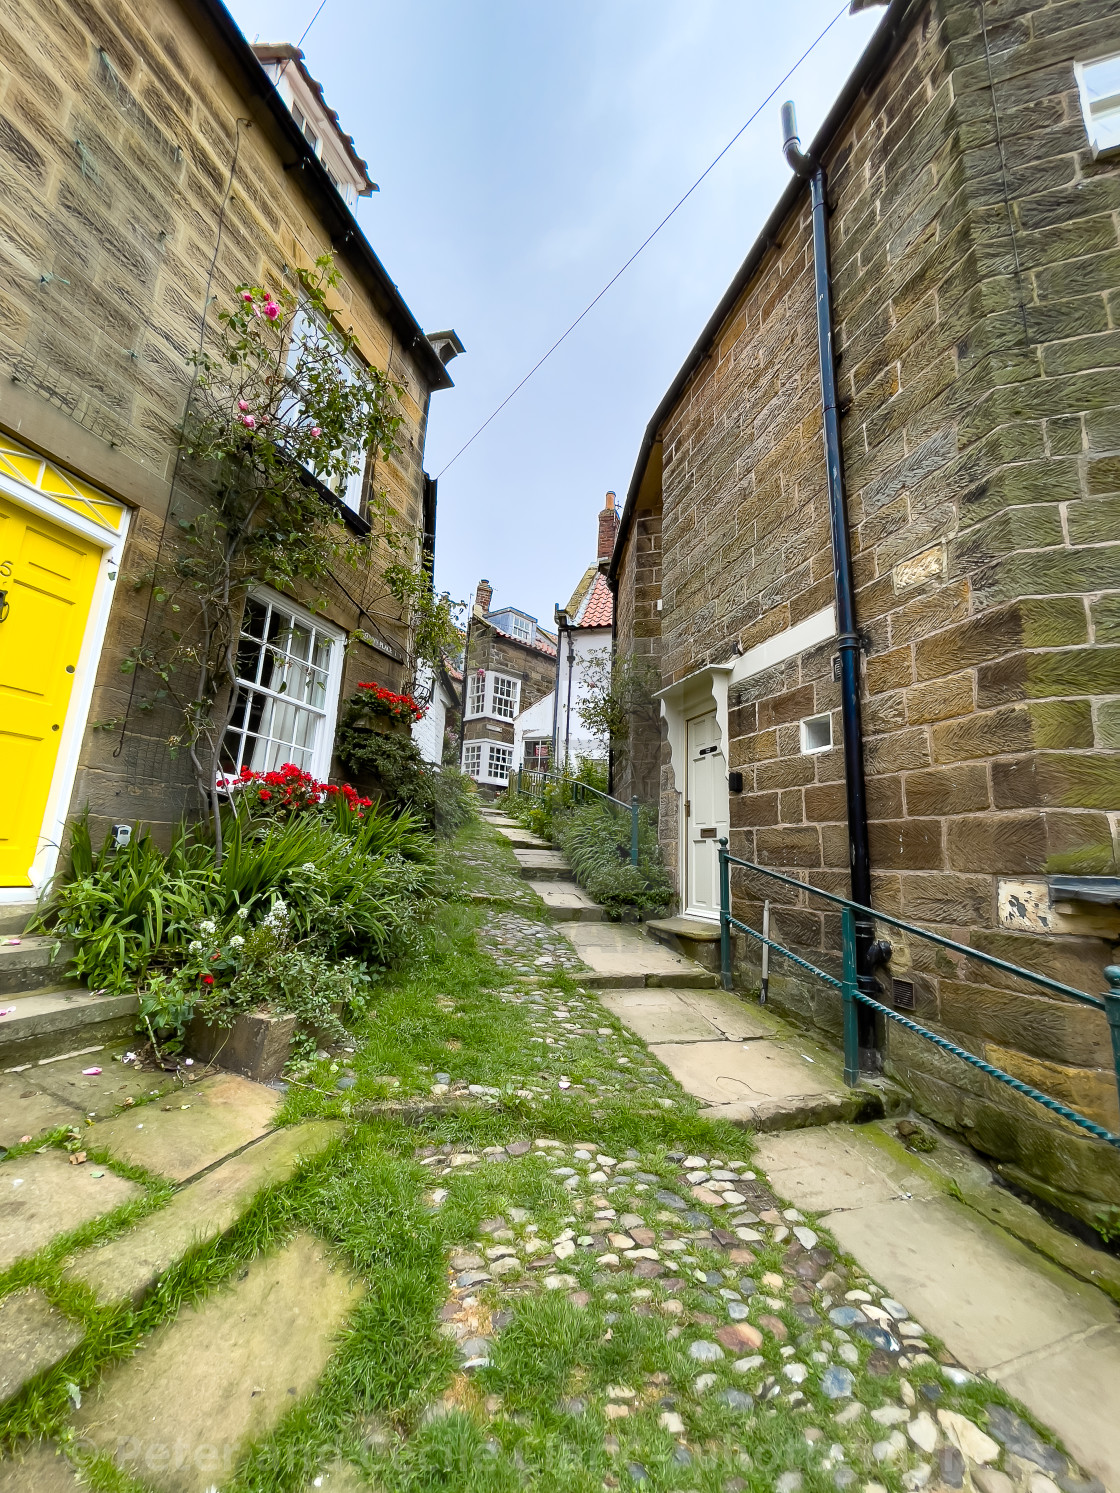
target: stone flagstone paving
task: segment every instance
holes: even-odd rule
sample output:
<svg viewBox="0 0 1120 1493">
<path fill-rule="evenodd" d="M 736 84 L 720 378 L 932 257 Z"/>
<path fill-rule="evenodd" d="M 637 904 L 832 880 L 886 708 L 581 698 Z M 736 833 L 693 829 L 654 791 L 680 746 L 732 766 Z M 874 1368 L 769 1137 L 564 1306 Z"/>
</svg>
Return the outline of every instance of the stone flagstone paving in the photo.
<svg viewBox="0 0 1120 1493">
<path fill-rule="evenodd" d="M 458 1039 L 446 1039 L 448 1072 L 426 1068 L 420 1081 L 374 1080 L 418 1107 L 411 1130 L 351 1122 L 349 1147 L 381 1147 L 382 1189 L 363 1233 L 364 1280 L 319 1236 L 291 1227 L 198 1299 L 152 1319 L 146 1336 L 72 1390 L 67 1447 L 80 1460 L 99 1454 L 98 1489 L 206 1493 L 211 1489 L 409 1493 L 450 1486 L 493 1493 L 646 1489 L 646 1493 L 953 1493 L 1105 1493 L 1034 1431 L 997 1386 L 962 1367 L 922 1321 L 843 1251 L 806 1203 L 791 1207 L 760 1171 L 743 1131 L 704 1128 L 697 1102 L 618 1018 L 641 1007 L 657 1034 L 698 1052 L 717 1032 L 762 1051 L 770 1020 L 736 1009 L 735 998 L 709 991 L 608 995 L 606 1005 L 578 982 L 588 974 L 572 942 L 520 902 L 485 912 L 478 935 L 505 981 L 486 995 L 495 1019 L 517 1013 L 520 1071 L 485 1085 L 458 1063 Z M 227 1230 L 264 1181 L 279 1209 L 301 1144 L 296 1131 L 270 1132 L 280 1095 L 227 1075 L 95 1125 L 88 1141 L 182 1183 L 172 1200 L 98 1248 L 71 1257 L 46 1292 L 12 1289 L 0 1301 L 13 1324 L 12 1380 L 73 1350 L 83 1329 L 49 1298 L 67 1280 L 88 1281 L 105 1301 L 124 1292 L 143 1311 L 161 1298 L 153 1283 L 198 1236 Z M 291 1411 L 314 1418 L 338 1348 L 367 1331 L 371 1304 L 387 1337 L 409 1332 L 409 1279 L 398 1281 L 378 1233 L 393 1225 L 402 1241 L 431 1228 L 447 1243 L 439 1304 L 412 1345 L 431 1371 L 399 1402 L 390 1384 L 326 1417 L 312 1472 L 282 1439 Z M 54 1149 L 0 1162 L 0 1185 L 39 1179 L 9 1260 L 144 1193 L 106 1167 L 82 1168 Z M 80 1484 L 53 1442 L 21 1442 L 0 1463 L 0 1493 L 61 1493 Z M 670 1114 L 723 1149 L 667 1150 L 653 1135 Z M 578 1103 L 588 1126 L 579 1140 L 551 1137 L 539 1109 Z M 356 1077 L 340 1069 L 350 1048 L 323 1063 L 345 1117 Z M 626 1114 L 631 1144 L 608 1149 L 595 1122 Z M 330 1189 L 347 1163 L 345 1144 L 312 1186 Z M 455 994 L 433 997 L 444 1018 L 460 1015 Z M 303 1136 L 326 1145 L 334 1130 L 307 1124 Z M 431 1115 L 445 1095 L 458 1107 Z M 255 1473 L 242 1460 L 256 1443 Z M 370 1411 L 387 1394 L 392 1412 Z"/>
</svg>

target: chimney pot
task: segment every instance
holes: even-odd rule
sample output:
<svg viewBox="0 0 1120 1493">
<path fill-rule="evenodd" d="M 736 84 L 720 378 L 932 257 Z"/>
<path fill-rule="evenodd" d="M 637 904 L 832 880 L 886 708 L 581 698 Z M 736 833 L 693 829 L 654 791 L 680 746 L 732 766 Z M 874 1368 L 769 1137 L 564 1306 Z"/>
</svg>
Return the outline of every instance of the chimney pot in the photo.
<svg viewBox="0 0 1120 1493">
<path fill-rule="evenodd" d="M 475 610 L 479 611 L 485 615 L 490 609 L 492 598 L 492 588 L 488 580 L 482 579 L 477 585 L 475 601 Z"/>
</svg>

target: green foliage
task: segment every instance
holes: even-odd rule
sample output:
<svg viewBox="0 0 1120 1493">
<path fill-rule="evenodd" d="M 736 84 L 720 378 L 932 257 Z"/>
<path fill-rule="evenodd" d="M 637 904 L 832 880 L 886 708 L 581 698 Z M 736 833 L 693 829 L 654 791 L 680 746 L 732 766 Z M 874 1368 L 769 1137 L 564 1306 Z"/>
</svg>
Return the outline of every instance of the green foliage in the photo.
<svg viewBox="0 0 1120 1493">
<path fill-rule="evenodd" d="M 286 821 L 242 821 L 228 812 L 224 824 L 225 855 L 219 865 L 211 842 L 180 827 L 165 853 L 144 833 L 118 851 L 107 844 L 95 853 L 85 821 L 73 826 L 69 875 L 56 887 L 44 924 L 77 944 L 70 971 L 94 988 L 116 991 L 132 989 L 155 974 L 196 967 L 205 939 L 244 937 L 283 904 L 294 943 L 313 938 L 317 951 L 330 960 L 353 958 L 383 965 L 406 940 L 434 876 L 428 841 L 413 814 L 390 815 L 370 809 L 346 831 L 311 815 Z M 166 992 L 169 1003 L 182 992 Z"/>
<path fill-rule="evenodd" d="M 630 862 L 631 823 L 629 814 L 599 801 L 577 806 L 561 816 L 554 824 L 554 838 L 568 859 L 579 884 L 616 919 L 632 914 L 642 918 L 665 911 L 672 898 L 672 884 L 660 862 L 655 823 L 646 809 L 639 812 L 639 864 L 634 867 Z"/>
<path fill-rule="evenodd" d="M 576 784 L 596 775 L 599 764 L 583 759 L 580 766 L 586 778 L 569 777 L 543 784 L 533 799 L 508 791 L 499 801 L 534 833 L 553 842 L 565 853 L 578 883 L 615 919 L 654 916 L 666 910 L 673 899 L 672 884 L 661 863 L 655 818 L 646 807 L 639 810 L 639 861 L 636 867 L 631 864 L 631 816 L 624 808 L 589 795 L 581 795 Z"/>
<path fill-rule="evenodd" d="M 425 762 L 412 738 L 402 732 L 375 732 L 360 724 L 367 701 L 359 694 L 351 698 L 336 735 L 336 753 L 347 771 L 359 779 L 376 782 L 382 804 L 393 812 L 412 811 L 438 838 L 450 838 L 475 815 L 476 790 L 472 780 L 455 767 L 436 768 Z"/>
<path fill-rule="evenodd" d="M 586 729 L 611 745 L 616 763 L 626 761 L 632 737 L 659 738 L 660 707 L 653 693 L 662 682 L 650 658 L 632 655 L 613 655 L 610 648 L 588 656 L 584 663 L 583 690 L 578 708 L 580 720 Z"/>
</svg>

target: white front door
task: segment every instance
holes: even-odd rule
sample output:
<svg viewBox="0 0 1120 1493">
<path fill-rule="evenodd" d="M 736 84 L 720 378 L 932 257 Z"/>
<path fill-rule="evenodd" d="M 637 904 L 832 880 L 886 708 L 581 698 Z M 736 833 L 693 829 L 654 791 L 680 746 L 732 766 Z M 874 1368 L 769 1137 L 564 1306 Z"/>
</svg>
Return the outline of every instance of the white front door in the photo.
<svg viewBox="0 0 1120 1493">
<path fill-rule="evenodd" d="M 725 758 L 721 748 L 716 713 L 712 712 L 687 721 L 687 785 L 685 811 L 685 832 L 687 855 L 686 914 L 718 919 L 719 910 L 718 839 L 729 834 L 729 802 Z"/>
</svg>

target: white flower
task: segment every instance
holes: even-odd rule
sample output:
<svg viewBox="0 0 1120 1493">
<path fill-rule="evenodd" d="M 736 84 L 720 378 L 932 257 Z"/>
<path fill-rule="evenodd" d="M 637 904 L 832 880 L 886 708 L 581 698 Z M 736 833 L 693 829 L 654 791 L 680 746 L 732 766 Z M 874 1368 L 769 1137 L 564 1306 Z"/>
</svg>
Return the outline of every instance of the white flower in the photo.
<svg viewBox="0 0 1120 1493">
<path fill-rule="evenodd" d="M 189 943 L 189 953 L 196 954 L 201 952 L 203 947 L 202 943 L 196 940 Z"/>
<path fill-rule="evenodd" d="M 305 872 L 314 873 L 317 869 L 314 863 L 309 862 L 303 864 L 300 869 Z"/>
<path fill-rule="evenodd" d="M 248 907 L 242 907 L 238 909 L 238 917 L 242 920 L 246 920 L 250 915 Z"/>
<path fill-rule="evenodd" d="M 200 930 L 203 934 L 212 935 L 216 932 L 216 923 L 211 920 L 204 920 L 200 925 Z"/>
<path fill-rule="evenodd" d="M 239 935 L 235 935 L 229 939 L 229 944 L 232 949 L 237 949 L 243 946 L 245 942 L 245 939 Z"/>
</svg>

